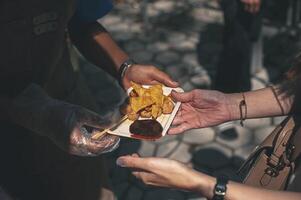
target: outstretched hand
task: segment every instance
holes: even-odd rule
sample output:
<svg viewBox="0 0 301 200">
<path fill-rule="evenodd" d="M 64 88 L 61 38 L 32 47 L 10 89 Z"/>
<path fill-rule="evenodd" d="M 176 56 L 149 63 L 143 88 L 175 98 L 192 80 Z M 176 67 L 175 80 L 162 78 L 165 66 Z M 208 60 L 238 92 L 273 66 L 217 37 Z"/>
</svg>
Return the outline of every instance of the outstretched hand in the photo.
<svg viewBox="0 0 301 200">
<path fill-rule="evenodd" d="M 176 161 L 163 158 L 149 157 L 151 158 L 141 158 L 136 154 L 129 156 L 123 156 L 117 159 L 117 165 L 122 167 L 126 167 L 131 169 L 133 175 L 144 182 L 145 184 L 154 186 L 174 188 L 190 191 L 197 191 L 200 189 L 199 186 L 200 181 L 205 180 L 208 176 L 197 172 L 181 163 Z"/>
<path fill-rule="evenodd" d="M 198 128 L 202 128 L 209 127 L 223 123 L 232 119 L 233 111 L 232 107 L 234 103 L 230 97 L 223 93 L 217 91 L 209 90 L 195 90 L 185 93 L 180 93 L 172 92 L 172 96 L 175 101 L 182 102 L 181 106 L 173 122 L 173 127 L 169 130 L 168 134 L 178 134 L 190 129 Z"/>
<path fill-rule="evenodd" d="M 139 84 L 153 85 L 156 84 L 162 84 L 169 87 L 178 87 L 178 83 L 172 80 L 169 75 L 168 75 L 160 70 L 154 66 L 150 65 L 143 65 L 135 64 L 126 71 L 125 76 L 123 80 L 123 85 L 125 89 L 127 89 L 131 86 L 130 82 L 133 81 Z"/>
</svg>

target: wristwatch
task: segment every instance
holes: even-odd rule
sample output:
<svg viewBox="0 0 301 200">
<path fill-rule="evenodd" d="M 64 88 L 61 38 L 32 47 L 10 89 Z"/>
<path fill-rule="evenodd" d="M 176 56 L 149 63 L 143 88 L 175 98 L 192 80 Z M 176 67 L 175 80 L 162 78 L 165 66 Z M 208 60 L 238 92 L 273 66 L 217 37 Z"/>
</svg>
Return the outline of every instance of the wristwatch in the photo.
<svg viewBox="0 0 301 200">
<path fill-rule="evenodd" d="M 212 200 L 224 200 L 226 193 L 227 189 L 228 177 L 224 176 L 219 176 L 217 179 L 217 180 L 214 190 L 214 195 Z"/>
<path fill-rule="evenodd" d="M 130 59 L 127 60 L 121 64 L 121 65 L 118 71 L 118 81 L 121 86 L 122 86 L 122 82 L 123 78 L 124 77 L 127 70 L 129 68 L 133 65 L 137 63 L 134 60 Z"/>
</svg>

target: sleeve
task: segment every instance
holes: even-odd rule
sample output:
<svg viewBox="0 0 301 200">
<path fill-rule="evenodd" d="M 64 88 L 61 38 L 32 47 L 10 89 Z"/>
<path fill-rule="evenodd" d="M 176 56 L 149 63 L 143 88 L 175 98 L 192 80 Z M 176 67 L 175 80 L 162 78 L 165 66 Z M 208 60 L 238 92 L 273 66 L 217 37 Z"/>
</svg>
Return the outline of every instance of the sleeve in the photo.
<svg viewBox="0 0 301 200">
<path fill-rule="evenodd" d="M 113 9 L 113 4 L 112 0 L 77 0 L 77 9 L 75 14 L 72 20 L 76 23 L 76 22 L 81 23 L 87 23 L 94 22 L 104 16 Z"/>
</svg>

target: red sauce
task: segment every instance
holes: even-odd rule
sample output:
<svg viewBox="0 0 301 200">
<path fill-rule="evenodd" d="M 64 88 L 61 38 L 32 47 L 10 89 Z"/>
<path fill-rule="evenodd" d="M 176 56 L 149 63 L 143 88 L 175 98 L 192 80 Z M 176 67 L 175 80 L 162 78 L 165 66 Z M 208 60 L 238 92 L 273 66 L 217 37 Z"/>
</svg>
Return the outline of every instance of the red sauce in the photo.
<svg viewBox="0 0 301 200">
<path fill-rule="evenodd" d="M 130 135 L 134 138 L 141 139 L 153 140 L 162 137 L 162 133 L 163 129 L 162 125 L 156 120 L 151 120 L 147 119 L 149 120 L 137 120 L 132 123 L 130 127 L 130 133 L 133 135 Z"/>
</svg>

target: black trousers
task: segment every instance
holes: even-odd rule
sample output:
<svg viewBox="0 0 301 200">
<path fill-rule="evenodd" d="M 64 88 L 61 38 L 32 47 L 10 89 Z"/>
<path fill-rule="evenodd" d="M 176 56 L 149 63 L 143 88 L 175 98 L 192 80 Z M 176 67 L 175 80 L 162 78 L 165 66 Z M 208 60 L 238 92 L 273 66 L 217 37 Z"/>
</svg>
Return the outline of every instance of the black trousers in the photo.
<svg viewBox="0 0 301 200">
<path fill-rule="evenodd" d="M 221 4 L 224 14 L 224 18 L 225 24 L 223 36 L 223 47 L 217 69 L 214 89 L 229 93 L 251 90 L 250 71 L 252 52 L 252 43 L 258 40 L 261 31 L 262 15 L 262 10 L 257 14 L 251 14 L 245 11 L 243 5 L 240 0 L 222 0 Z"/>
</svg>

